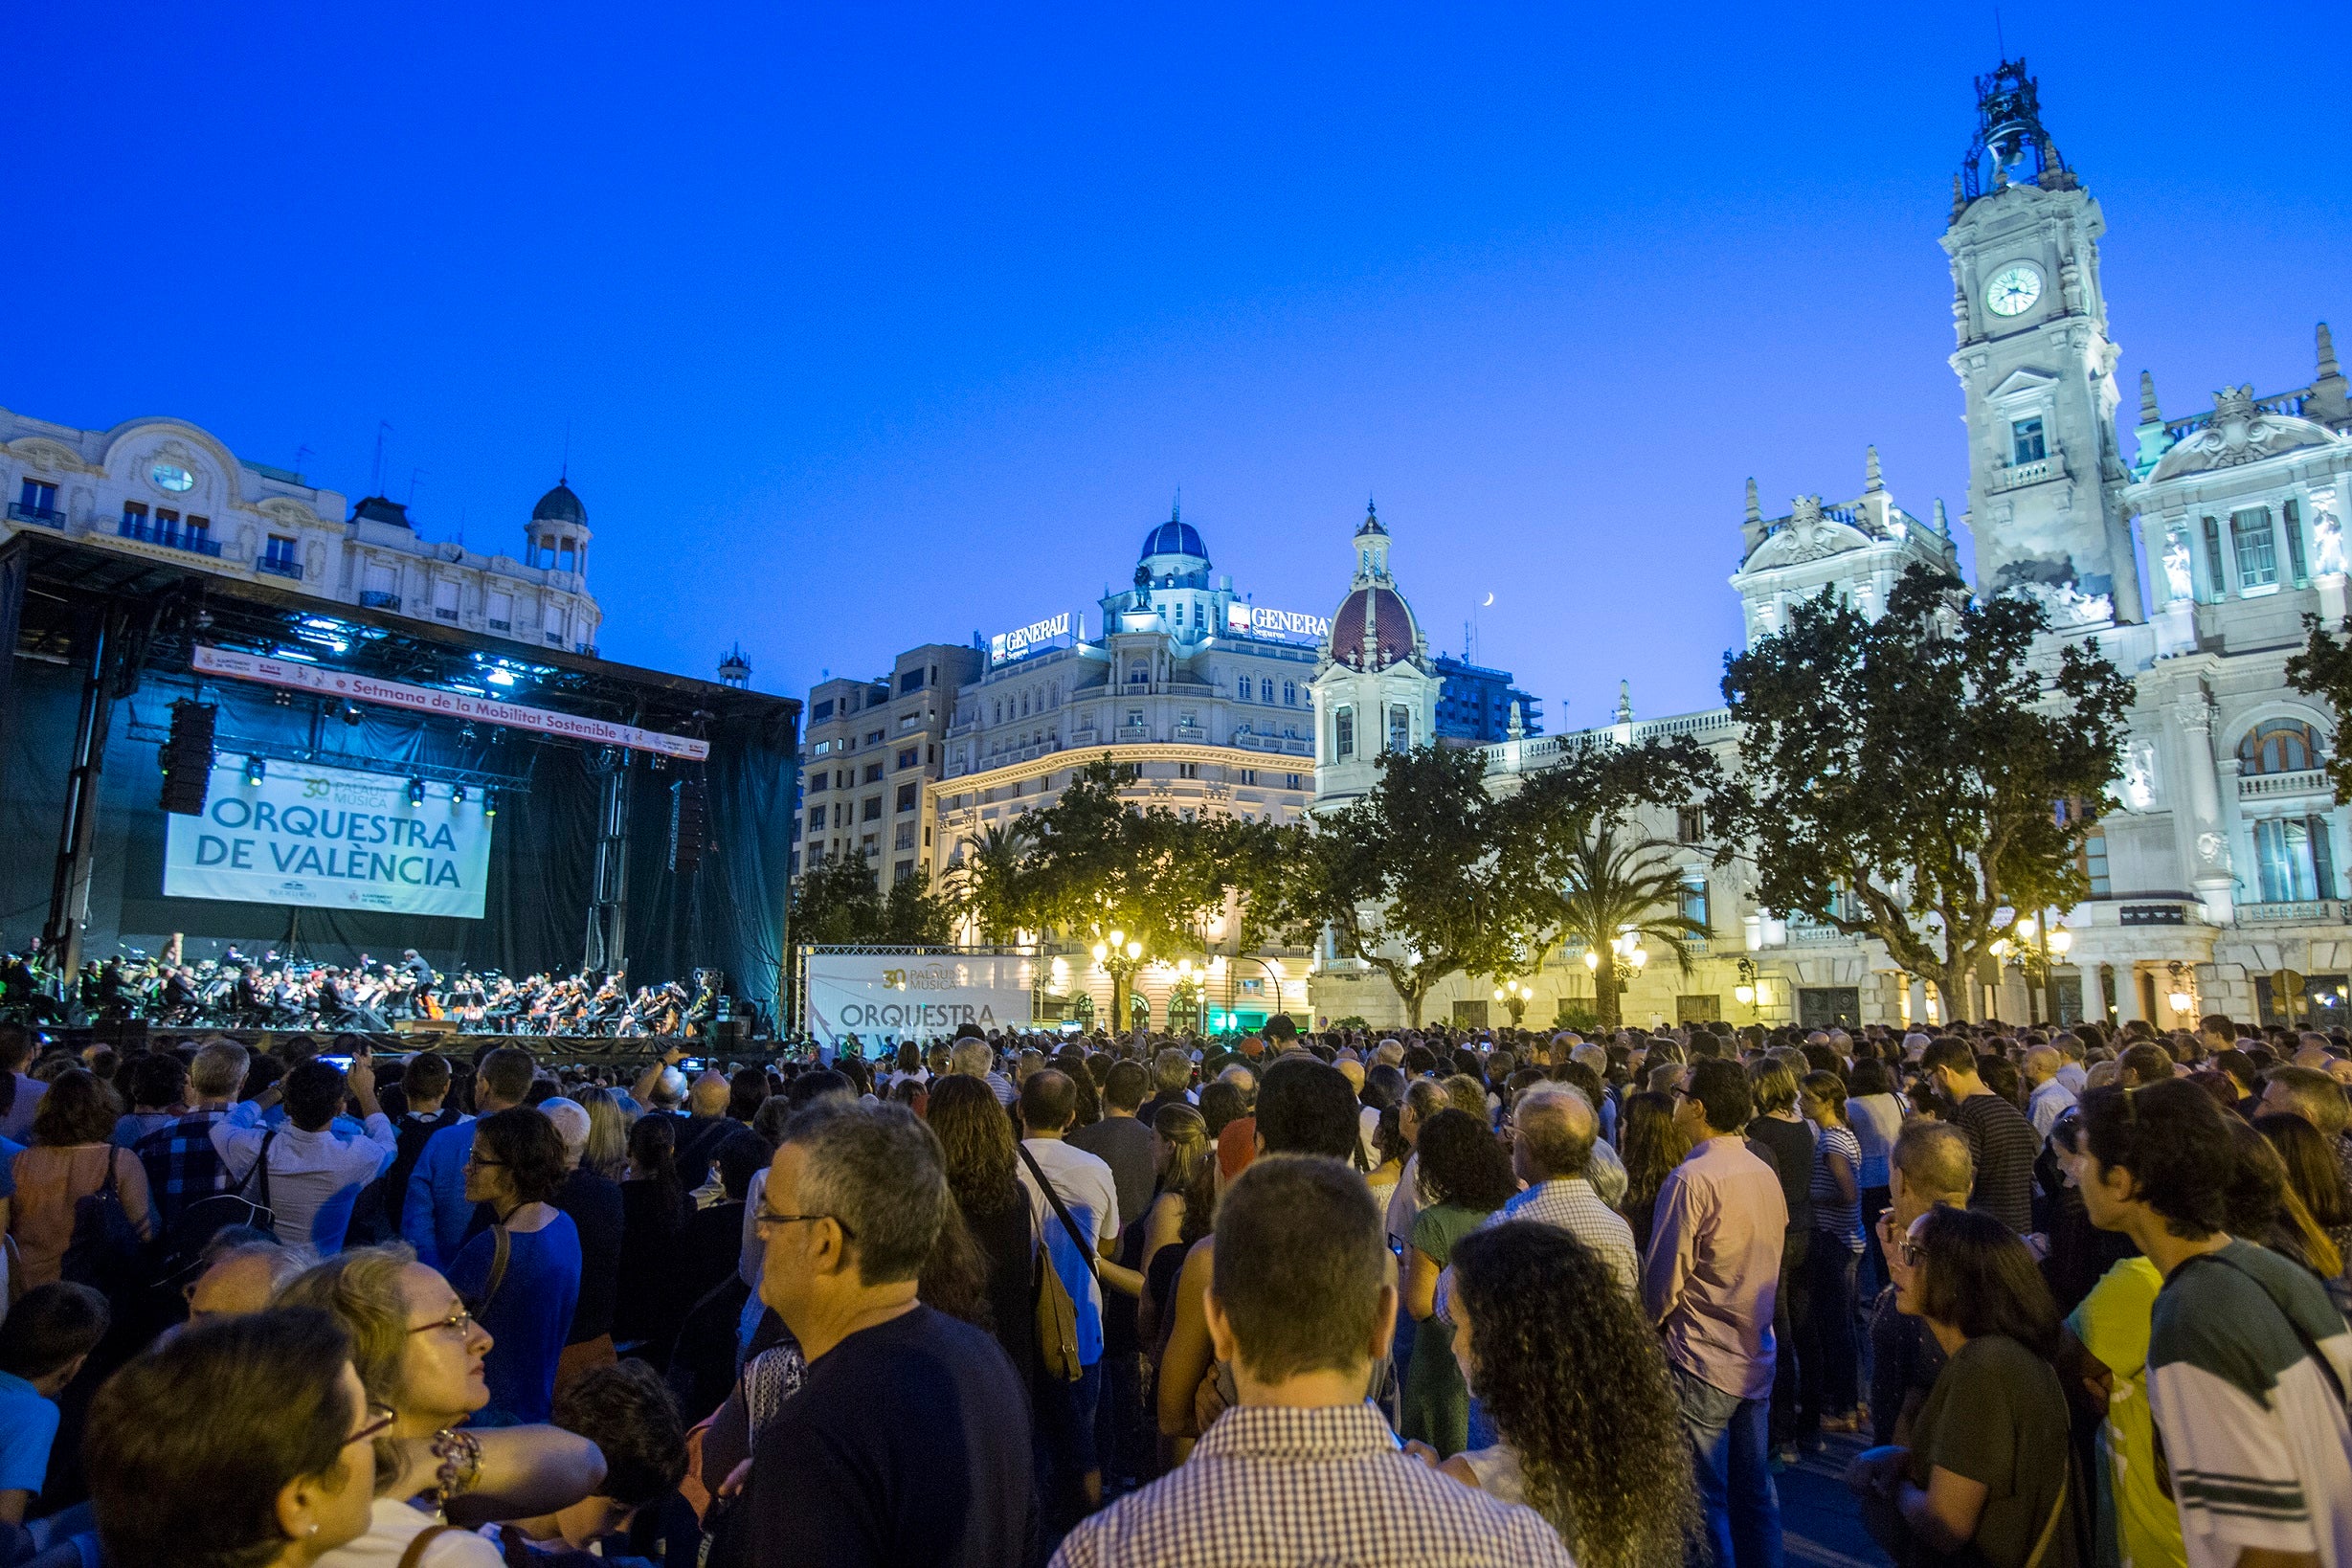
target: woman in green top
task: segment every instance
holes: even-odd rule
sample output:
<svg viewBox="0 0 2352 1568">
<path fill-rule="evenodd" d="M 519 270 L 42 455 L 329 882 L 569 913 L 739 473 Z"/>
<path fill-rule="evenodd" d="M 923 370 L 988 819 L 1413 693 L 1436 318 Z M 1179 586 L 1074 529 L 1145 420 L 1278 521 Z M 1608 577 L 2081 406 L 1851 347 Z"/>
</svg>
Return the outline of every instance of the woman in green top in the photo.
<svg viewBox="0 0 2352 1568">
<path fill-rule="evenodd" d="M 1518 1188 L 1508 1153 L 1480 1118 L 1450 1107 L 1422 1121 L 1415 1147 L 1422 1196 L 1430 1201 L 1414 1221 L 1406 1260 L 1405 1299 L 1418 1329 L 1400 1400 L 1400 1428 L 1404 1437 L 1424 1442 L 1444 1459 L 1467 1448 L 1469 1395 L 1451 1348 L 1452 1327 L 1434 1313 L 1436 1288 L 1456 1243 L 1510 1199 Z"/>
<path fill-rule="evenodd" d="M 2029 1252 L 2005 1225 L 1989 1215 L 1939 1205 L 1921 1216 L 1889 1260 L 1901 1312 L 1922 1318 L 1949 1358 L 1914 1424 L 1912 1445 L 1868 1449 L 1849 1466 L 1847 1483 L 1864 1499 L 1863 1520 L 1895 1561 L 1913 1568 L 2077 1568 L 2076 1490 L 2071 1480 L 2070 1408 L 2051 1361 L 2060 1344 L 2060 1323 L 2054 1303 Z"/>
</svg>

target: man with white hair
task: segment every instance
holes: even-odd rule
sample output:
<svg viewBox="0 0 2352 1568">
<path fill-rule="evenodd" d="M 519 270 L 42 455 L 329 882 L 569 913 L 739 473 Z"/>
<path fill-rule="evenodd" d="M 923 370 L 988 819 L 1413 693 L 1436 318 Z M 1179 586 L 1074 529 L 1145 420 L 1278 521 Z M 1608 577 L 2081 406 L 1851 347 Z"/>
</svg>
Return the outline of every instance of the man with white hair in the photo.
<svg viewBox="0 0 2352 1568">
<path fill-rule="evenodd" d="M 1601 1129 L 1598 1114 L 1579 1090 L 1563 1085 L 1537 1085 L 1522 1091 L 1513 1106 L 1512 1173 L 1528 1186 L 1487 1219 L 1488 1224 L 1525 1220 L 1555 1225 L 1577 1237 L 1606 1263 L 1631 1299 L 1639 1289 L 1639 1255 L 1628 1222 L 1601 1199 L 1590 1176 Z"/>
<path fill-rule="evenodd" d="M 1376 1047 L 1373 1056 L 1373 1065 L 1402 1066 L 1406 1048 L 1397 1040 L 1383 1038 Z"/>
</svg>

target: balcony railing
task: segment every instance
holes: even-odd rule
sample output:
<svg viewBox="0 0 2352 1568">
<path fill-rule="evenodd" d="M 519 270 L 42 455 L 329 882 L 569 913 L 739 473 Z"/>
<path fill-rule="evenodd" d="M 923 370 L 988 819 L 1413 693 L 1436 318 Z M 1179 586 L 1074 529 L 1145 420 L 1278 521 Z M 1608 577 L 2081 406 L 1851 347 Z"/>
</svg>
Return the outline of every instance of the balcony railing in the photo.
<svg viewBox="0 0 2352 1568">
<path fill-rule="evenodd" d="M 456 623 L 459 617 L 459 611 L 454 608 L 444 608 L 437 607 L 435 613 L 437 619 L 449 623 Z"/>
<path fill-rule="evenodd" d="M 2047 457 L 2024 463 L 2016 463 L 1995 471 L 1991 477 L 1993 490 L 2006 491 L 2037 484 L 2053 477 L 2057 472 L 2056 459 Z"/>
<path fill-rule="evenodd" d="M 2303 924 L 2335 925 L 2352 923 L 2352 907 L 2334 900 L 2285 901 L 2241 904 L 2236 907 L 2241 924 Z"/>
<path fill-rule="evenodd" d="M 399 611 L 402 605 L 401 597 L 398 594 L 385 591 L 364 590 L 359 594 L 359 604 L 365 608 Z"/>
<path fill-rule="evenodd" d="M 126 516 L 119 524 L 119 537 L 213 558 L 221 557 L 222 547 L 202 531 L 181 528 L 166 528 Z"/>
<path fill-rule="evenodd" d="M 511 631 L 511 619 L 493 619 L 485 620 L 486 627 L 492 631 L 504 633 Z"/>
<path fill-rule="evenodd" d="M 2332 794 L 2333 785 L 2324 770 L 2307 770 L 2292 773 L 2242 775 L 2238 781 L 2238 793 L 2241 800 L 2305 795 Z"/>
<path fill-rule="evenodd" d="M 8 516 L 11 521 L 40 526 L 61 530 L 66 527 L 66 515 L 56 508 L 36 506 L 17 502 L 8 504 Z"/>
<path fill-rule="evenodd" d="M 263 555 L 254 562 L 257 571 L 298 580 L 303 578 L 304 571 L 300 562 L 290 559 Z"/>
</svg>

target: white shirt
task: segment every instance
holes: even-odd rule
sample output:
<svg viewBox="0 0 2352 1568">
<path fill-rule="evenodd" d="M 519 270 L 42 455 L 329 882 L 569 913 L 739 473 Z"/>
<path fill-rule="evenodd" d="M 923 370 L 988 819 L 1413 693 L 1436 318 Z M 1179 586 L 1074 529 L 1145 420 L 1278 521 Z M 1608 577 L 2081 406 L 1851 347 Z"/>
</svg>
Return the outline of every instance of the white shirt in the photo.
<svg viewBox="0 0 2352 1568">
<path fill-rule="evenodd" d="M 230 1186 L 235 1187 L 251 1170 L 265 1141 L 269 1150 L 269 1205 L 275 1216 L 275 1231 L 282 1243 L 323 1255 L 340 1251 L 358 1191 L 389 1168 L 397 1153 L 397 1135 L 381 1111 L 368 1117 L 363 1136 L 346 1139 L 329 1129 L 307 1132 L 288 1123 L 275 1130 L 261 1127 L 258 1103 L 245 1100 L 213 1124 L 210 1134 Z M 243 1196 L 260 1201 L 260 1182 L 258 1176 Z"/>
<path fill-rule="evenodd" d="M 2056 1075 L 2035 1089 L 2029 1098 L 2027 1113 L 2038 1134 L 2047 1140 L 2055 1122 L 2065 1111 L 2077 1104 L 2077 1096 Z"/>
<path fill-rule="evenodd" d="M 1117 1238 L 1122 1226 L 1114 1176 L 1107 1161 L 1056 1138 L 1030 1138 L 1021 1142 L 1060 1197 L 1082 1233 L 1090 1236 L 1098 1252 L 1101 1243 Z M 1102 1339 L 1102 1295 L 1090 1262 L 1083 1257 L 1032 1176 L 1027 1161 L 1017 1161 L 1016 1173 L 1030 1199 L 1035 1222 L 1047 1243 L 1063 1281 L 1077 1307 L 1081 1365 L 1100 1359 Z"/>
<path fill-rule="evenodd" d="M 396 1568 L 413 1539 L 436 1522 L 430 1513 L 392 1498 L 374 1499 L 369 1532 L 349 1543 L 327 1552 L 319 1560 L 319 1568 Z M 484 1536 L 461 1530 L 450 1530 L 437 1536 L 423 1551 L 420 1568 L 504 1568 L 504 1557 L 498 1547 Z"/>
</svg>

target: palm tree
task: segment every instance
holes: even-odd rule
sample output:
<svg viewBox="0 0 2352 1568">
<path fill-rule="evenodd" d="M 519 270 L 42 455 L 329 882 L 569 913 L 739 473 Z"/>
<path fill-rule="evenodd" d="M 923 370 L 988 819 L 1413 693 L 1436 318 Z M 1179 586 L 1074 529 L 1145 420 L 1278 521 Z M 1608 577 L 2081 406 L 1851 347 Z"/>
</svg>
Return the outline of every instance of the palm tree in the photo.
<svg viewBox="0 0 2352 1568">
<path fill-rule="evenodd" d="M 1040 837 L 1033 818 L 1024 814 L 1002 823 L 989 823 L 957 843 L 943 877 L 943 891 L 960 917 L 974 924 L 985 943 L 1000 943 L 1010 940 L 1022 922 L 1022 874 Z"/>
<path fill-rule="evenodd" d="M 1605 823 L 1579 841 L 1565 855 L 1565 877 L 1553 909 L 1548 939 L 1535 960 L 1562 941 L 1581 941 L 1608 972 L 1596 972 L 1597 1011 L 1602 1035 L 1612 1034 L 1620 1025 L 1620 960 L 1612 944 L 1624 934 L 1653 940 L 1671 953 L 1682 974 L 1692 970 L 1689 940 L 1708 936 L 1708 927 L 1679 911 L 1684 871 L 1671 859 L 1675 846 L 1667 840 L 1645 836 L 1620 841 L 1615 826 Z"/>
</svg>

